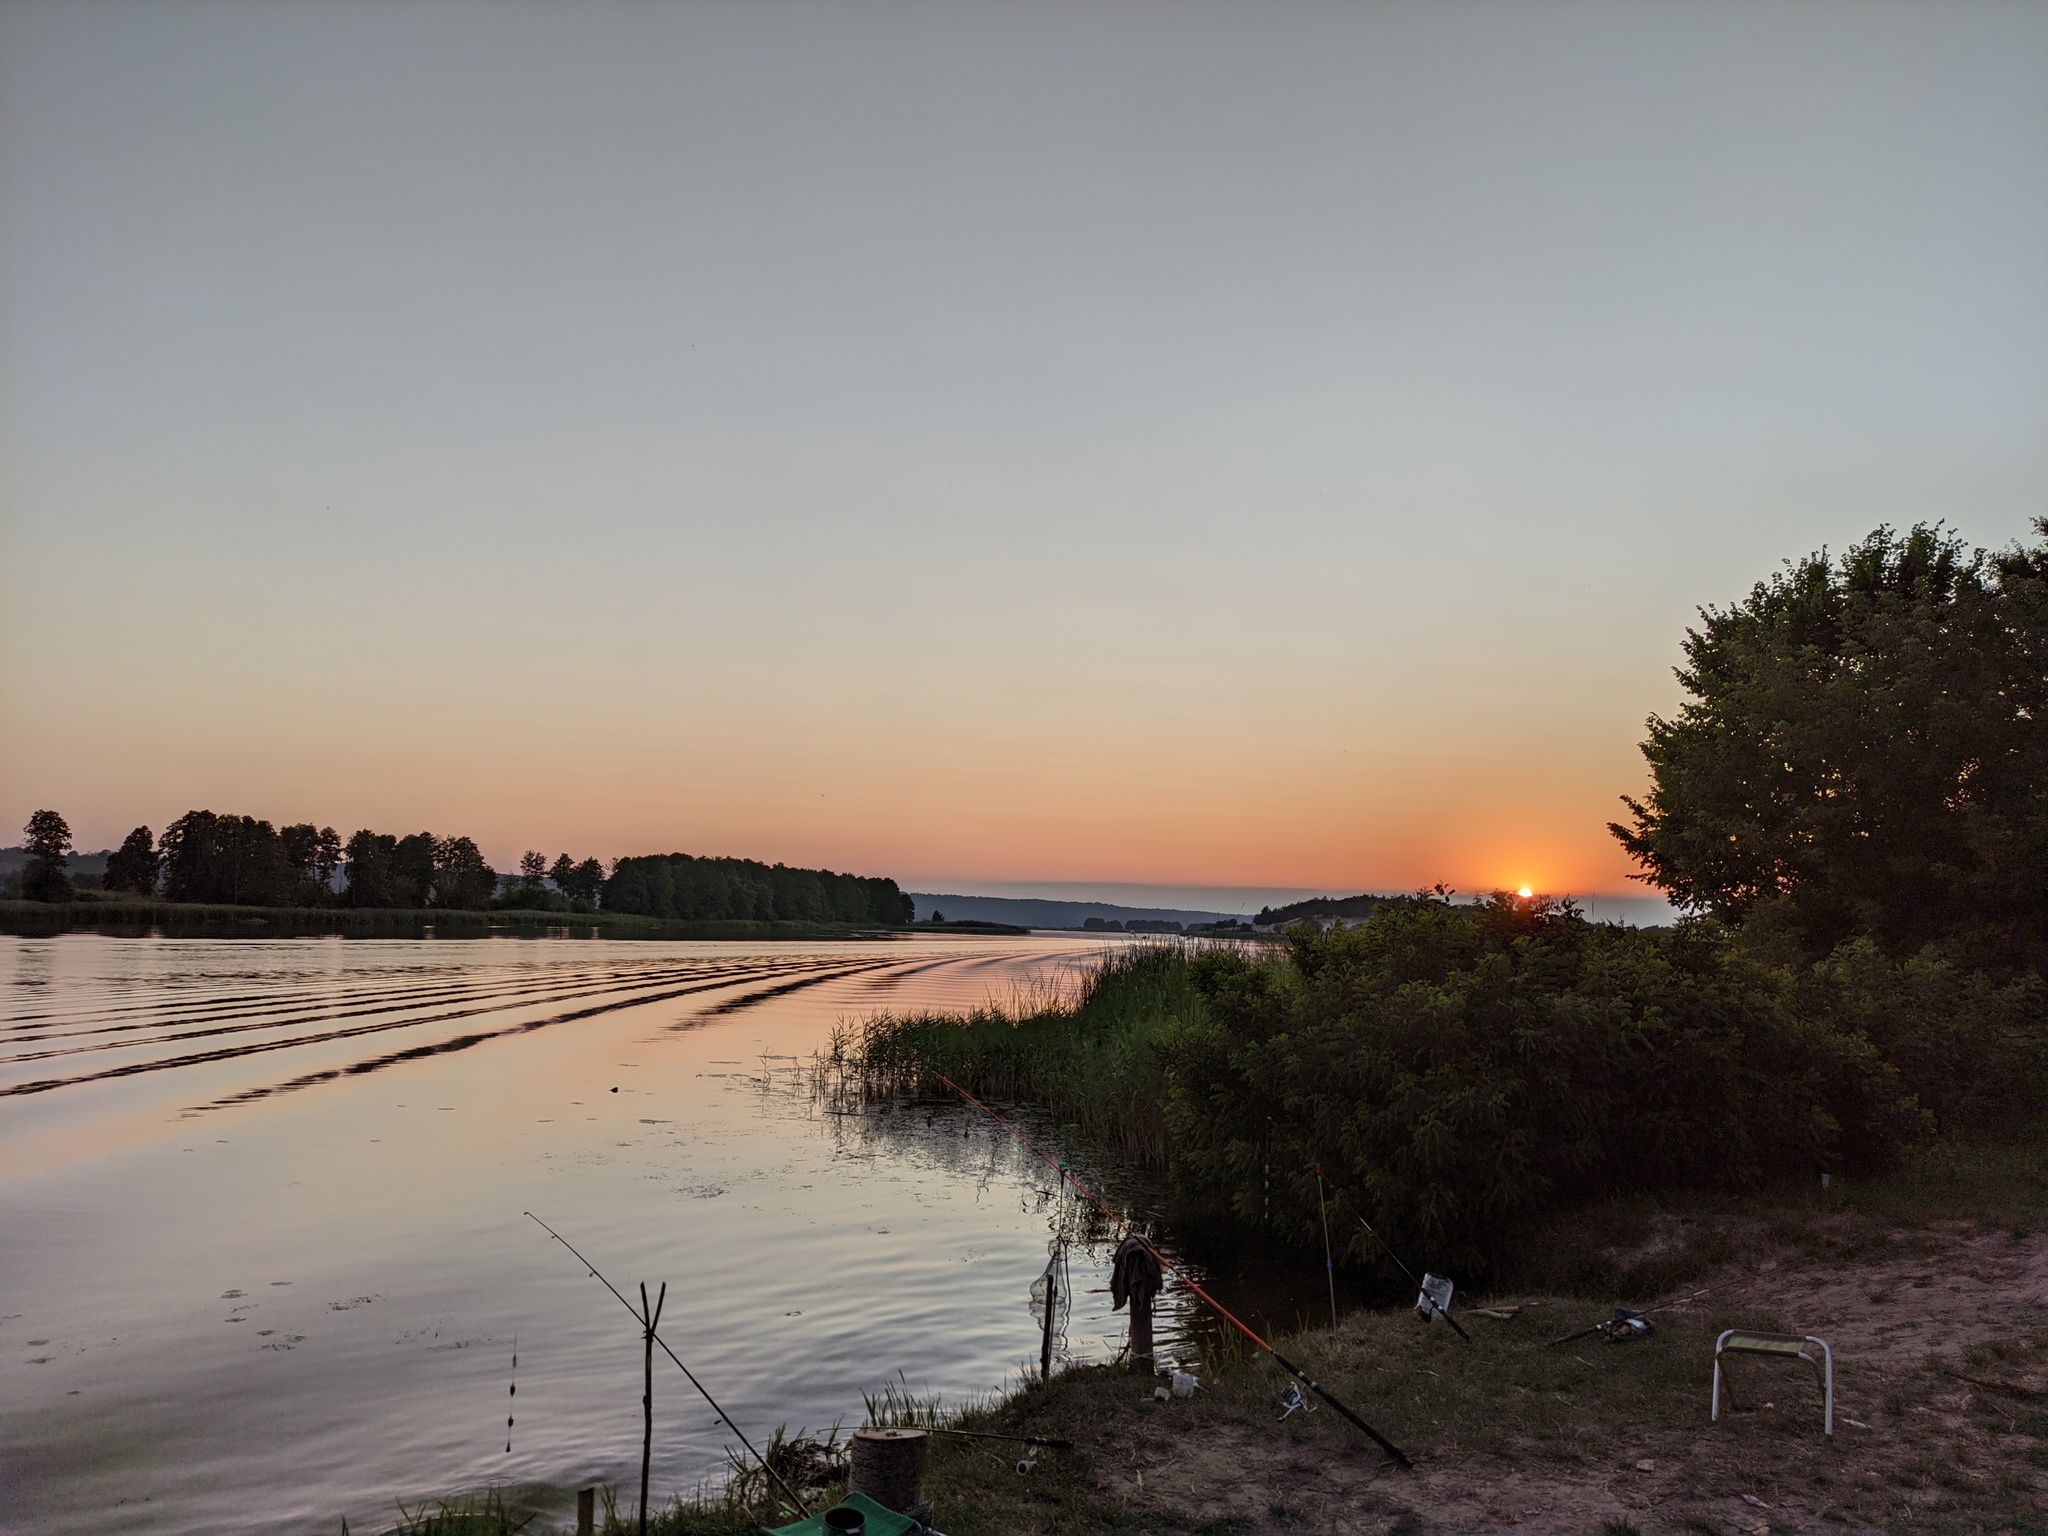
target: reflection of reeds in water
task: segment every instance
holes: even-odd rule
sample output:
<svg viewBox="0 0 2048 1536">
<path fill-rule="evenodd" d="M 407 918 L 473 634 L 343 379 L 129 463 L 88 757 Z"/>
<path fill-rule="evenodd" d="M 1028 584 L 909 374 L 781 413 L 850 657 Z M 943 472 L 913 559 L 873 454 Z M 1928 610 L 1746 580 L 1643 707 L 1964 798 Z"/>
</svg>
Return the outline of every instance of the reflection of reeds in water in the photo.
<svg viewBox="0 0 2048 1536">
<path fill-rule="evenodd" d="M 1009 1006 L 988 1003 L 964 1015 L 886 1015 L 836 1030 L 813 1075 L 821 1096 L 865 1100 L 946 1094 L 942 1076 L 983 1097 L 1032 1103 L 1097 1146 L 1141 1165 L 1159 1167 L 1166 1161 L 1165 1080 L 1155 1047 L 1165 1033 L 1199 1021 L 1202 1006 L 1180 946 L 1148 945 L 1112 951 L 1085 977 L 1045 977 L 1015 992 Z"/>
</svg>

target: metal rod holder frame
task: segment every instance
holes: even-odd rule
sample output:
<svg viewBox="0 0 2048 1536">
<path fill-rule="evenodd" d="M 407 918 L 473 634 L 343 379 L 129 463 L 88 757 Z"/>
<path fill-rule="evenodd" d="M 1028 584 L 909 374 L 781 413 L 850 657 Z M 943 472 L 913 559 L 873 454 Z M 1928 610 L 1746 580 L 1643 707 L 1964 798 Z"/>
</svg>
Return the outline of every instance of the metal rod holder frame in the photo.
<svg viewBox="0 0 2048 1536">
<path fill-rule="evenodd" d="M 1834 1389 L 1832 1355 L 1829 1345 L 1819 1337 L 1765 1334 L 1746 1330 L 1728 1329 L 1719 1334 L 1715 1344 L 1711 1407 L 1711 1419 L 1718 1422 L 1721 1406 L 1724 1353 L 1802 1360 L 1814 1367 L 1823 1390 L 1824 1432 L 1831 1439 L 1833 1432 Z M 1818 1358 L 1808 1352 L 1808 1346 L 1816 1347 L 1820 1353 Z"/>
</svg>

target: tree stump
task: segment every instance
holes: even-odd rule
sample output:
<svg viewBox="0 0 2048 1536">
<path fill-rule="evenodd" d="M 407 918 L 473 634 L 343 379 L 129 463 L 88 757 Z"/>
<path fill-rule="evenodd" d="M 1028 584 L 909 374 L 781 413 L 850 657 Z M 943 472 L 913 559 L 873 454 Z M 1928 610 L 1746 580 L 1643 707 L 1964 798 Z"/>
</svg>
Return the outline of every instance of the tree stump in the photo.
<svg viewBox="0 0 2048 1536">
<path fill-rule="evenodd" d="M 851 1467 L 850 1488 L 899 1513 L 921 1518 L 931 1513 L 922 1496 L 921 1484 L 928 1453 L 928 1434 L 922 1429 L 864 1427 L 855 1431 L 851 1440 Z"/>
</svg>

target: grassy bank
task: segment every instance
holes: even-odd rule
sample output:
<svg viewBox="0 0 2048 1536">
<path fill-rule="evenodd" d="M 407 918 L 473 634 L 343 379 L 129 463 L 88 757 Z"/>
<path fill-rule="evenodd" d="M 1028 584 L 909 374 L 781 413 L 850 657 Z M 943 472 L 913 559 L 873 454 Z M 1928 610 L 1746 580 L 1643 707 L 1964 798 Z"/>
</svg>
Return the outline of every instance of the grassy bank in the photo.
<svg viewBox="0 0 2048 1536">
<path fill-rule="evenodd" d="M 948 1536 L 1079 1536 L 1082 1532 L 1229 1533 L 1452 1530 L 1572 1533 L 1576 1536 L 1758 1536 L 1811 1529 L 2040 1532 L 2048 1512 L 2048 1329 L 2039 1311 L 2048 1247 L 2048 1150 L 2036 1136 L 1998 1148 L 1939 1141 L 1915 1148 L 1890 1175 L 1831 1186 L 1597 1206 L 1558 1222 L 1555 1265 L 1458 1305 L 1470 1342 L 1401 1308 L 1361 1313 L 1274 1342 L 1408 1452 L 1417 1469 L 1397 1471 L 1330 1409 L 1279 1418 L 1286 1377 L 1249 1348 L 1191 1363 L 1203 1382 L 1194 1397 L 1156 1401 L 1153 1381 L 1110 1367 L 1075 1368 L 982 1404 L 951 1409 L 892 1396 L 869 1401 L 869 1420 L 1071 1439 L 1071 1452 L 935 1437 L 925 1489 Z M 1822 1334 L 1836 1351 L 1836 1438 L 1822 1438 L 1817 1386 L 1803 1368 L 1741 1363 L 1720 1424 L 1707 1413 L 1713 1338 L 1731 1326 Z M 669 1505 L 649 1525 L 663 1536 L 735 1536 L 781 1517 L 757 1473 L 724 1490 Z M 1620 1299 L 1650 1308 L 1707 1287 L 1689 1303 L 1652 1312 L 1656 1334 L 1627 1344 L 1553 1342 L 1607 1315 Z M 407 1526 L 422 1536 L 499 1532 L 479 1499 L 466 1507 L 476 1523 Z M 630 1497 L 604 1529 L 612 1536 L 632 1531 Z M 784 1440 L 792 1472 L 816 1445 Z M 807 1486 L 837 1489 L 813 1460 Z"/>
<path fill-rule="evenodd" d="M 605 912 L 570 914 L 524 909 L 477 911 L 450 909 L 367 909 L 328 907 L 251 907 L 195 903 L 114 900 L 49 903 L 0 900 L 0 933 L 39 937 L 71 932 L 198 938 L 262 938 L 336 936 L 356 938 L 477 938 L 497 936 L 683 940 L 816 940 L 899 936 L 911 929 L 792 922 L 675 920 Z M 949 925 L 937 930 L 925 925 L 917 931 L 977 933 L 1023 932 L 994 925 Z"/>
</svg>

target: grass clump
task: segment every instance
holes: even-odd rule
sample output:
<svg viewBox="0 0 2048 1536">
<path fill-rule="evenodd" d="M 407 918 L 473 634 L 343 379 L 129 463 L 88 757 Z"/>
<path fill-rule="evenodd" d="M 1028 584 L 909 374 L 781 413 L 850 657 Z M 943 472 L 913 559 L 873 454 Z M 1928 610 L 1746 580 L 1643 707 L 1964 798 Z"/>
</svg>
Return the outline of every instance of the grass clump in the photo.
<svg viewBox="0 0 2048 1536">
<path fill-rule="evenodd" d="M 537 1515 L 511 1501 L 503 1489 L 494 1488 L 452 1500 L 439 1500 L 411 1508 L 398 1504 L 399 1521 L 393 1536 L 516 1536 L 530 1531 Z"/>
<path fill-rule="evenodd" d="M 666 1507 L 649 1511 L 649 1536 L 750 1536 L 765 1526 L 785 1525 L 799 1517 L 780 1488 L 760 1463 L 736 1451 L 728 1451 L 728 1465 L 722 1482 L 673 1499 Z M 847 1448 L 835 1428 L 822 1438 L 801 1430 L 792 1435 L 785 1425 L 777 1427 L 762 1454 L 784 1481 L 797 1490 L 813 1513 L 833 1505 L 844 1493 L 848 1477 Z M 605 1489 L 600 1527 L 605 1536 L 637 1536 L 637 1511 L 620 1512 L 614 1491 Z"/>
</svg>

